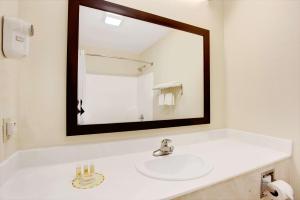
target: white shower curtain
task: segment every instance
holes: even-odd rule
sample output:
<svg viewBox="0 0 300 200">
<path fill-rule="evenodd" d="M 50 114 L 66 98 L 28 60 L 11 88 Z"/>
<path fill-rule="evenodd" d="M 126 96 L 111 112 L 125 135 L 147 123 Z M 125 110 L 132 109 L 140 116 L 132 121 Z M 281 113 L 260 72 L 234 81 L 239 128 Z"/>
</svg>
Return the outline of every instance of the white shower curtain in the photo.
<svg viewBox="0 0 300 200">
<path fill-rule="evenodd" d="M 84 50 L 79 50 L 78 53 L 78 103 L 78 109 L 80 109 L 80 101 L 82 101 L 82 107 L 86 112 L 85 101 L 85 94 L 86 76 L 86 67 L 85 54 Z M 85 123 L 84 116 L 85 118 L 85 113 L 81 114 L 83 115 L 78 114 L 78 118 L 77 123 L 79 124 L 83 124 Z"/>
</svg>

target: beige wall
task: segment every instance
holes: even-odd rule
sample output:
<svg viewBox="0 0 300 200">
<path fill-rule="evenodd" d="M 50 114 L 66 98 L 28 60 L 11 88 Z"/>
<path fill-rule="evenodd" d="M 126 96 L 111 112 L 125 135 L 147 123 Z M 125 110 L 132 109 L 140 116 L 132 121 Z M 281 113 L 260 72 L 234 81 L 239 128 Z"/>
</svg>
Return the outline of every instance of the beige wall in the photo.
<svg viewBox="0 0 300 200">
<path fill-rule="evenodd" d="M 238 1 L 226 1 L 224 10 L 225 44 L 225 50 L 227 110 L 227 121 L 228 127 L 238 129 L 252 131 L 264 134 L 292 139 L 295 143 L 294 148 L 294 156 L 293 165 L 295 169 L 292 173 L 294 180 L 294 187 L 297 191 L 298 200 L 300 197 L 300 11 L 300 0 L 271 0 L 260 1 L 240 0 Z"/>
<path fill-rule="evenodd" d="M 143 66 L 143 64 L 130 61 L 114 59 L 98 57 L 99 56 L 93 56 L 85 55 L 86 65 L 86 72 L 90 74 L 97 74 L 116 75 L 133 76 L 137 76 L 141 74 L 138 70 L 138 68 Z M 123 51 L 109 50 L 105 49 L 97 48 L 81 45 L 80 44 L 80 49 L 84 50 L 86 54 L 98 54 L 108 56 L 113 56 L 129 58 L 138 60 L 140 59 L 140 55 L 139 54 L 135 54 Z"/>
<path fill-rule="evenodd" d="M 20 68 L 20 62 L 12 59 L 8 59 L 4 58 L 2 52 L 0 54 L 0 85 L 1 89 L 0 96 L 0 160 L 8 156 L 14 152 L 17 148 L 17 134 L 10 140 L 5 144 L 3 144 L 2 129 L 1 123 L 3 118 L 10 118 L 17 121 L 18 119 L 18 79 Z M 0 0 L 0 18 L 4 15 L 14 17 L 18 17 L 18 1 L 4 0 Z M 0 38 L 2 38 L 2 31 L 0 31 Z M 2 39 L 0 39 L 0 46 L 2 46 Z M 0 21 L 0 27 L 2 27 L 2 20 Z"/>
<path fill-rule="evenodd" d="M 141 56 L 144 60 L 148 60 L 154 63 L 152 68 L 154 76 L 154 85 L 175 81 L 179 82 L 183 84 L 183 96 L 179 88 L 175 88 L 161 91 L 163 93 L 173 92 L 175 96 L 175 106 L 162 106 L 158 105 L 158 97 L 160 91 L 155 91 L 153 101 L 154 103 L 153 108 L 154 120 L 164 119 L 185 118 L 190 118 L 203 117 L 203 70 L 203 37 L 190 33 L 177 30 L 173 30 L 149 48 L 144 51 Z"/>
<path fill-rule="evenodd" d="M 66 114 L 66 57 L 67 49 L 67 0 L 44 0 L 40 1 L 32 0 L 19 1 L 20 17 L 31 22 L 35 25 L 35 35 L 31 41 L 31 55 L 21 63 L 20 92 L 20 99 L 19 103 L 20 111 L 19 135 L 20 139 L 20 149 L 83 142 L 96 142 L 108 140 L 116 140 L 128 138 L 144 137 L 154 135 L 162 135 L 170 133 L 182 133 L 201 129 L 224 128 L 224 84 L 223 49 L 223 6 L 221 1 L 214 0 L 210 1 L 199 2 L 182 0 L 167 0 L 156 3 L 152 1 L 128 0 L 115 0 L 114 2 L 129 6 L 149 12 L 171 18 L 205 28 L 211 30 L 211 84 L 212 90 L 211 113 L 212 117 L 210 125 L 206 125 L 176 128 L 119 133 L 113 133 L 97 135 L 73 137 L 66 137 L 66 122 L 65 118 Z"/>
</svg>

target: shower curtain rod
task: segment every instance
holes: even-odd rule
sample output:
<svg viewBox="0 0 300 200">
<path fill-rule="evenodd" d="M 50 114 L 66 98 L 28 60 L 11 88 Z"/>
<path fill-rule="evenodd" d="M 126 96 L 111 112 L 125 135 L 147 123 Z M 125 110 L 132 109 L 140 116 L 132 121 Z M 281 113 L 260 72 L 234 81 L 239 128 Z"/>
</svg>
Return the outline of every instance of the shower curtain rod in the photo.
<svg viewBox="0 0 300 200">
<path fill-rule="evenodd" d="M 88 56 L 100 57 L 113 59 L 126 60 L 127 60 L 140 63 L 148 64 L 152 66 L 153 66 L 153 62 L 149 62 L 141 60 L 129 58 L 124 57 L 108 56 L 99 54 L 95 54 L 88 53 L 84 54 Z"/>
</svg>

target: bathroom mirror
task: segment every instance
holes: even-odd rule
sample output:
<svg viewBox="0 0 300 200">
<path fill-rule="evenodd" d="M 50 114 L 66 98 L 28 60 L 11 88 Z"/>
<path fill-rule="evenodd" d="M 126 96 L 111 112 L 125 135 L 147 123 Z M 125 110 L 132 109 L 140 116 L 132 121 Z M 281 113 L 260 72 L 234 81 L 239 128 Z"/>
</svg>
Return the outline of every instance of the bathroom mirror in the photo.
<svg viewBox="0 0 300 200">
<path fill-rule="evenodd" d="M 67 135 L 76 135 L 135 130 L 210 123 L 209 60 L 209 31 L 204 29 L 155 15 L 101 0 L 69 0 L 68 40 L 67 101 Z"/>
</svg>

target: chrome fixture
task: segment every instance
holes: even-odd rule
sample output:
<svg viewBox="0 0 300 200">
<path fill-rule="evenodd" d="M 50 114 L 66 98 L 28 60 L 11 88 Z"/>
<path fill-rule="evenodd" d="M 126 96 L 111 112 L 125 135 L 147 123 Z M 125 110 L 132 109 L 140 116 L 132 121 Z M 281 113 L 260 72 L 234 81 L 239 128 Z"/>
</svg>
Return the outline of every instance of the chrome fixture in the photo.
<svg viewBox="0 0 300 200">
<path fill-rule="evenodd" d="M 87 53 L 84 55 L 88 56 L 99 57 L 112 59 L 125 60 L 134 62 L 146 64 L 152 66 L 155 64 L 152 62 L 142 60 L 130 58 L 117 56 L 110 56 L 101 54 Z"/>
<path fill-rule="evenodd" d="M 153 156 L 163 156 L 167 155 L 172 154 L 172 153 L 174 149 L 174 147 L 173 146 L 169 146 L 169 143 L 173 141 L 169 139 L 163 139 L 161 143 L 161 145 L 160 149 L 156 150 L 153 152 Z"/>
<path fill-rule="evenodd" d="M 260 197 L 262 198 L 266 196 L 264 193 L 265 191 L 269 191 L 273 196 L 278 196 L 278 192 L 275 190 L 274 190 L 268 186 L 268 184 L 275 181 L 274 174 L 274 169 L 272 169 L 268 171 L 262 173 L 261 178 L 261 188 Z"/>
</svg>

